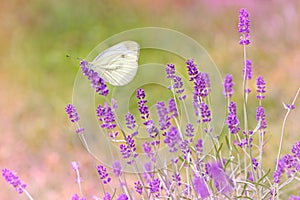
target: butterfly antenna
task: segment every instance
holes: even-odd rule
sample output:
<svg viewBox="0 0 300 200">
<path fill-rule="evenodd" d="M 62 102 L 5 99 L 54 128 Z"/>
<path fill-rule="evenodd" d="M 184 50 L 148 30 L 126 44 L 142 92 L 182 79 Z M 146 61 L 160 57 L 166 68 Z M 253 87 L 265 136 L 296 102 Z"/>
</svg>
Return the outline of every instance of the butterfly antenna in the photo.
<svg viewBox="0 0 300 200">
<path fill-rule="evenodd" d="M 65 57 L 70 58 L 81 61 L 82 60 L 84 60 L 78 57 L 74 57 L 68 54 L 65 55 L 67 56 Z"/>
</svg>

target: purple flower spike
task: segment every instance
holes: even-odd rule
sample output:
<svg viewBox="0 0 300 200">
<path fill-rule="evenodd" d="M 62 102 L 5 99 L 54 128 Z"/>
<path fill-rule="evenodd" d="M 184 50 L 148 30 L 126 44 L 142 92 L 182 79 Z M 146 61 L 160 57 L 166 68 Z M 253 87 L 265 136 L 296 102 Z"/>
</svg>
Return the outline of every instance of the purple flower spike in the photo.
<svg viewBox="0 0 300 200">
<path fill-rule="evenodd" d="M 111 200 L 111 195 L 107 192 L 106 192 L 104 197 L 103 200 Z"/>
<path fill-rule="evenodd" d="M 234 188 L 233 187 L 231 182 L 229 178 L 223 169 L 223 168 L 220 162 L 216 162 L 214 163 L 208 164 L 207 168 L 209 176 L 213 179 L 215 186 L 220 193 L 224 194 L 228 194 L 232 192 Z"/>
<path fill-rule="evenodd" d="M 203 179 L 203 178 L 200 177 L 196 175 L 194 175 L 193 184 L 196 192 L 200 197 L 201 199 L 205 199 L 205 198 L 210 196 L 210 195 L 207 185 Z"/>
<path fill-rule="evenodd" d="M 193 79 L 194 81 L 194 96 L 197 97 L 204 97 L 208 96 L 210 89 L 210 82 L 209 77 L 207 73 L 203 73 L 201 72 Z"/>
<path fill-rule="evenodd" d="M 243 45 L 247 45 L 250 44 L 250 34 L 249 36 L 250 30 L 250 23 L 248 11 L 246 9 L 242 8 L 240 11 L 239 19 L 238 30 L 242 35 L 240 38 L 240 42 L 239 43 Z"/>
<path fill-rule="evenodd" d="M 116 199 L 119 200 L 128 200 L 129 199 L 127 195 L 126 194 L 122 194 Z"/>
<path fill-rule="evenodd" d="M 134 116 L 130 113 L 128 112 L 125 116 L 126 124 L 127 128 L 132 129 L 136 127 L 136 122 Z"/>
<path fill-rule="evenodd" d="M 234 92 L 233 88 L 234 84 L 232 77 L 232 75 L 230 74 L 226 74 L 226 76 L 225 76 L 223 84 L 224 88 L 223 95 L 224 93 L 225 98 L 229 98 L 232 97 L 232 96 Z"/>
<path fill-rule="evenodd" d="M 184 94 L 184 89 L 182 79 L 180 76 L 175 75 L 173 79 L 174 82 L 173 86 L 170 86 L 174 88 L 176 93 L 179 95 L 178 99 L 180 100 L 184 100 L 186 97 L 185 93 L 184 95 L 183 92 Z"/>
<path fill-rule="evenodd" d="M 150 193 L 155 195 L 156 198 L 159 198 L 160 194 L 159 193 L 161 189 L 160 182 L 161 181 L 157 178 L 155 179 L 154 179 L 150 182 L 149 186 L 150 190 Z"/>
<path fill-rule="evenodd" d="M 91 87 L 94 88 L 95 88 L 96 92 L 100 95 L 107 96 L 109 92 L 109 91 L 105 82 L 98 74 L 98 73 L 93 70 L 89 68 L 89 65 L 87 61 L 84 60 L 80 62 L 81 69 L 83 73 L 84 77 L 85 75 L 91 83 Z"/>
<path fill-rule="evenodd" d="M 207 104 L 203 103 L 200 103 L 200 107 L 202 119 L 202 122 L 210 122 L 211 120 L 211 113 Z"/>
<path fill-rule="evenodd" d="M 74 105 L 70 104 L 68 104 L 65 109 L 66 113 L 68 114 L 69 118 L 73 123 L 79 121 L 80 118 L 78 114 Z"/>
<path fill-rule="evenodd" d="M 173 126 L 171 127 L 170 128 L 169 132 L 166 132 L 165 139 L 164 138 L 164 143 L 166 143 L 169 147 L 169 151 L 172 152 L 176 152 L 178 149 L 179 143 L 181 140 L 180 133 L 179 135 L 178 129 Z"/>
<path fill-rule="evenodd" d="M 235 134 L 235 133 L 239 132 L 240 128 L 240 123 L 236 115 L 236 104 L 234 102 L 230 102 L 228 109 L 228 115 L 226 121 L 227 126 L 228 124 L 228 128 L 231 134 Z"/>
<path fill-rule="evenodd" d="M 114 114 L 111 107 L 110 107 L 105 101 L 104 106 L 98 105 L 96 112 L 97 112 L 98 120 L 103 123 L 100 126 L 105 129 L 112 129 L 116 127 L 115 118 Z"/>
<path fill-rule="evenodd" d="M 21 181 L 17 175 L 16 172 L 12 171 L 8 169 L 4 168 L 3 170 L 2 168 L 2 175 L 8 184 L 12 185 L 19 194 L 23 193 L 24 189 L 25 191 L 26 185 L 26 184 Z"/>
<path fill-rule="evenodd" d="M 174 64 L 167 64 L 166 66 L 166 70 L 167 78 L 173 79 L 175 75 L 175 68 Z"/>
<path fill-rule="evenodd" d="M 81 198 L 78 194 L 74 194 L 72 197 L 72 200 L 86 200 L 86 198 L 82 197 Z"/>
<path fill-rule="evenodd" d="M 263 107 L 262 106 L 258 106 L 256 112 L 256 120 L 260 122 L 260 125 L 259 130 L 265 129 L 267 128 L 267 124 L 265 111 Z"/>
<path fill-rule="evenodd" d="M 252 78 L 252 73 L 253 75 L 252 68 L 252 64 L 251 60 L 246 60 L 246 66 L 243 67 L 243 79 L 245 76 L 247 80 L 251 80 Z"/>
<path fill-rule="evenodd" d="M 162 130 L 166 130 L 171 124 L 169 120 L 171 119 L 169 118 L 167 109 L 164 103 L 165 102 L 157 102 L 156 105 L 157 115 L 158 113 L 159 119 L 160 129 Z"/>
<path fill-rule="evenodd" d="M 138 182 L 134 182 L 135 186 L 135 191 L 139 194 L 141 195 L 142 193 L 143 187 L 140 181 L 136 181 Z"/>
<path fill-rule="evenodd" d="M 122 172 L 121 169 L 122 171 L 121 163 L 118 161 L 116 161 L 112 164 L 113 172 L 115 175 L 116 176 L 118 177 L 121 176 Z"/>
<path fill-rule="evenodd" d="M 298 196 L 293 196 L 293 195 L 289 197 L 289 200 L 300 200 L 300 193 L 298 193 Z"/>
<path fill-rule="evenodd" d="M 178 112 L 176 107 L 176 103 L 174 99 L 173 98 L 169 99 L 169 103 L 168 101 L 169 107 L 169 113 L 172 115 L 169 117 L 173 118 L 176 118 L 178 116 Z"/>
<path fill-rule="evenodd" d="M 97 171 L 99 175 L 100 178 L 104 184 L 108 184 L 111 180 L 111 179 L 108 175 L 107 170 L 103 165 L 99 165 L 98 167 L 97 165 Z"/>
<path fill-rule="evenodd" d="M 194 79 L 198 74 L 198 72 L 197 65 L 195 64 L 193 59 L 188 59 L 186 62 L 187 66 L 186 66 L 188 70 L 188 74 L 190 78 L 190 81 L 193 81 Z"/>
<path fill-rule="evenodd" d="M 266 92 L 265 87 L 266 89 L 266 84 L 262 76 L 259 76 L 257 79 L 256 86 L 257 84 L 257 91 L 258 95 L 256 96 L 258 100 L 261 100 L 265 98 L 265 96 L 263 94 Z"/>
</svg>

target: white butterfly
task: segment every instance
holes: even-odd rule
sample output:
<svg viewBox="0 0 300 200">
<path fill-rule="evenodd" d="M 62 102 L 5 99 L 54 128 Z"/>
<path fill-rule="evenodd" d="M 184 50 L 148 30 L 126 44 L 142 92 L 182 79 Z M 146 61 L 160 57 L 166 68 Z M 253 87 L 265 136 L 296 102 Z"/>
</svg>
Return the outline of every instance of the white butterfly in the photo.
<svg viewBox="0 0 300 200">
<path fill-rule="evenodd" d="M 122 86 L 127 84 L 132 81 L 136 74 L 138 67 L 139 48 L 139 44 L 133 41 L 124 41 L 109 48 L 102 52 L 91 62 L 89 62 L 89 66 L 95 71 L 99 73 L 97 74 L 106 81 L 115 86 Z"/>
</svg>

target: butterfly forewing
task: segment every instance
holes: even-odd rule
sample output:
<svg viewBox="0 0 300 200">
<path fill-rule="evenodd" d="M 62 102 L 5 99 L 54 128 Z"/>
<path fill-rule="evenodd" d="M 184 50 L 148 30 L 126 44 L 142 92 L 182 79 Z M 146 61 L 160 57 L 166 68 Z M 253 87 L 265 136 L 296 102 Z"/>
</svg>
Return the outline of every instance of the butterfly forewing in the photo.
<svg viewBox="0 0 300 200">
<path fill-rule="evenodd" d="M 128 84 L 135 76 L 137 71 L 138 65 L 139 50 L 139 46 L 136 42 L 132 41 L 124 41 L 113 46 L 104 51 L 97 56 L 90 64 L 93 69 L 98 72 L 101 77 L 106 81 L 115 86 L 120 86 Z"/>
</svg>

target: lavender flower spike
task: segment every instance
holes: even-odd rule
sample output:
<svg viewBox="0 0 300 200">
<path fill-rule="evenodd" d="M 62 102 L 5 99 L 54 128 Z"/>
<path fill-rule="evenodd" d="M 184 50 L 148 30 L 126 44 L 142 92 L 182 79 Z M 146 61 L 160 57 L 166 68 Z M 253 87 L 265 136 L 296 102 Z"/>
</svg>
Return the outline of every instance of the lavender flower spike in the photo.
<svg viewBox="0 0 300 200">
<path fill-rule="evenodd" d="M 264 93 L 266 92 L 265 87 L 266 89 L 266 84 L 263 77 L 262 76 L 258 76 L 256 84 L 257 86 L 257 93 L 258 93 L 256 97 L 258 100 L 261 100 L 265 98 Z"/>
<path fill-rule="evenodd" d="M 2 170 L 2 175 L 6 181 L 8 183 L 12 185 L 19 194 L 23 193 L 24 189 L 25 191 L 26 185 L 26 184 L 21 181 L 15 172 L 5 168 L 3 169 Z"/>
<path fill-rule="evenodd" d="M 240 38 L 240 42 L 238 42 L 242 45 L 246 45 L 250 44 L 250 37 L 249 35 L 250 31 L 249 26 L 250 28 L 250 23 L 248 11 L 244 8 L 243 7 L 240 11 L 239 19 L 238 30 L 242 35 Z"/>
<path fill-rule="evenodd" d="M 210 194 L 207 186 L 205 182 L 201 177 L 194 175 L 193 184 L 196 192 L 200 197 L 201 199 L 205 199 L 205 198 L 210 196 Z"/>
<path fill-rule="evenodd" d="M 232 97 L 232 96 L 234 92 L 233 88 L 234 84 L 233 79 L 231 74 L 226 74 L 226 76 L 225 76 L 223 84 L 224 88 L 223 95 L 224 93 L 225 98 L 229 98 Z"/>
</svg>

